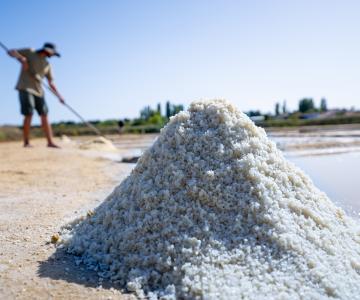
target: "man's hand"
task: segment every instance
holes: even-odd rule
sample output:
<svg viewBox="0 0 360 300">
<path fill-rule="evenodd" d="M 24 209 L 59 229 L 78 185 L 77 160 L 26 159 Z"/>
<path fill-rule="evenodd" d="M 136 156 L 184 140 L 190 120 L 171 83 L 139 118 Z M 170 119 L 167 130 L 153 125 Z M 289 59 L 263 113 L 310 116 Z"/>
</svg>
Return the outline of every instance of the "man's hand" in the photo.
<svg viewBox="0 0 360 300">
<path fill-rule="evenodd" d="M 65 99 L 60 95 L 59 94 L 58 98 L 60 102 L 60 103 L 65 104 Z"/>
<path fill-rule="evenodd" d="M 19 54 L 16 50 L 15 50 L 10 50 L 7 52 L 9 56 L 14 57 L 18 56 L 16 55 Z"/>
</svg>

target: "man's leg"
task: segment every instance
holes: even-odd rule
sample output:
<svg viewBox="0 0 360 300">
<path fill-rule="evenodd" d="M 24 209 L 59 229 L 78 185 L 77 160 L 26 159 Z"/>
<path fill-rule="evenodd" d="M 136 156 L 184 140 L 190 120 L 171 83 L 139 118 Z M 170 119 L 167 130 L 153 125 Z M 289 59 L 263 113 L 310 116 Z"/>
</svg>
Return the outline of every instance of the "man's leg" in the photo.
<svg viewBox="0 0 360 300">
<path fill-rule="evenodd" d="M 30 141 L 29 143 L 30 135 L 30 129 L 31 125 L 32 115 L 25 115 L 24 119 L 23 128 L 23 135 L 24 147 L 30 147 Z"/>
<path fill-rule="evenodd" d="M 31 123 L 35 102 L 34 96 L 30 94 L 26 91 L 20 90 L 19 93 L 19 97 L 21 109 L 21 113 L 24 117 L 23 128 L 23 135 L 24 147 L 30 147 L 30 133 Z"/>
<path fill-rule="evenodd" d="M 48 147 L 56 148 L 60 148 L 60 147 L 53 143 L 52 137 L 53 138 L 51 125 L 50 125 L 46 114 L 43 114 L 39 117 L 41 117 L 41 124 L 47 139 L 48 145 Z"/>
</svg>

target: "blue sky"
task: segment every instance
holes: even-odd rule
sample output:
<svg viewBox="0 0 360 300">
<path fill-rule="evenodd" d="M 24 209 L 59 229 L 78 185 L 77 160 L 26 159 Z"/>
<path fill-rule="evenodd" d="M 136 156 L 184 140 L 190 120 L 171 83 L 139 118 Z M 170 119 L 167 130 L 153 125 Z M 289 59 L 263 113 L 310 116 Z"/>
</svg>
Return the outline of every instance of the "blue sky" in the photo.
<svg viewBox="0 0 360 300">
<path fill-rule="evenodd" d="M 360 1 L 295 1 L 259 1 L 197 0 L 161 1 L 79 0 L 47 1 L 1 0 L 0 41 L 12 48 L 30 47 L 38 48 L 46 41 L 55 42 L 63 56 L 59 59 L 52 58 L 55 81 L 59 89 L 69 103 L 88 119 L 97 119 L 135 117 L 143 106 L 168 101 L 188 105 L 191 101 L 202 98 L 225 98 L 236 104 L 241 110 L 257 109 L 264 111 L 273 111 L 274 103 L 286 99 L 289 108 L 295 109 L 300 98 L 313 97 L 318 104 L 322 97 L 326 98 L 330 107 L 360 107 Z M 22 118 L 19 112 L 18 96 L 14 89 L 20 66 L 0 51 L 0 87 L 1 95 L 0 124 L 20 124 Z M 51 121 L 77 119 L 51 95 L 47 94 Z"/>
</svg>

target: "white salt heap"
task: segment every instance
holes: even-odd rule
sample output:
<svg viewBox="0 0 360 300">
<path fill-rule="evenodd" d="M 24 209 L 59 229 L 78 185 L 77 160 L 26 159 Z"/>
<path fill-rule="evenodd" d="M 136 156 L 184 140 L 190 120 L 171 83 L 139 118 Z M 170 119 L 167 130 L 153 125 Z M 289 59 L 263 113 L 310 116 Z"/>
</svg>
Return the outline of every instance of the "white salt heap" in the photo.
<svg viewBox="0 0 360 300">
<path fill-rule="evenodd" d="M 103 204 L 95 210 L 95 214 L 73 229 L 73 236 L 68 245 L 69 251 L 82 257 L 83 262 L 100 271 L 100 275 L 122 283 L 130 291 L 136 292 L 140 297 L 146 295 L 150 298 L 180 299 L 320 299 L 330 297 L 344 299 L 360 299 L 360 231 L 358 225 L 316 188 L 305 174 L 285 159 L 274 143 L 268 140 L 264 131 L 254 125 L 250 119 L 230 104 L 222 100 L 194 102 L 188 112 L 182 112 L 172 118 L 155 143 L 141 158 L 129 177 L 119 185 Z"/>
</svg>

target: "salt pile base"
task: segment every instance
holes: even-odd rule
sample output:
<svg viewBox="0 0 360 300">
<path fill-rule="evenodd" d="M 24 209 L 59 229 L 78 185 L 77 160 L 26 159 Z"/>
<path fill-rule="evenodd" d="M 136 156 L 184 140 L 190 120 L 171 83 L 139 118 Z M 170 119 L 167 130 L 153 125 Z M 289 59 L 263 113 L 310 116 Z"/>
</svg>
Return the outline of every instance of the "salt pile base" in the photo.
<svg viewBox="0 0 360 300">
<path fill-rule="evenodd" d="M 70 252 L 80 256 L 82 261 L 90 267 L 98 270 L 100 275 L 121 283 L 129 290 L 150 298 L 175 299 L 318 299 L 330 297 L 344 299 L 360 299 L 360 227 L 321 192 L 302 171 L 286 160 L 273 142 L 268 139 L 263 129 L 256 127 L 250 119 L 225 100 L 194 102 L 187 111 L 180 113 L 172 118 L 152 147 L 143 154 L 132 172 L 96 210 L 95 214 L 74 228 L 68 246 Z"/>
</svg>

